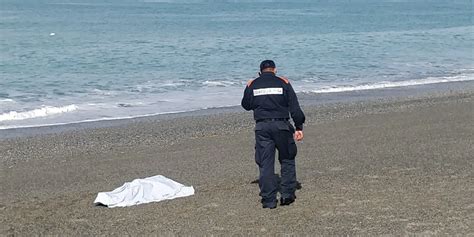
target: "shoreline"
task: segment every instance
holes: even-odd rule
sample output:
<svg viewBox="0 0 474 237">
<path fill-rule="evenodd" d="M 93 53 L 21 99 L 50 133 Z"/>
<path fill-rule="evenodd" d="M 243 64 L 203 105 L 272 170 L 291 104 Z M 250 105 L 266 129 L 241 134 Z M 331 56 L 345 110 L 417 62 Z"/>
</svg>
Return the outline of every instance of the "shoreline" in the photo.
<svg viewBox="0 0 474 237">
<path fill-rule="evenodd" d="M 346 103 L 367 102 L 385 100 L 401 100 L 413 97 L 423 97 L 448 93 L 455 91 L 467 91 L 474 90 L 474 81 L 458 81 L 454 82 L 450 82 L 398 87 L 365 90 L 342 92 L 320 93 L 298 93 L 301 106 L 331 105 L 329 104 Z M 174 112 L 159 114 L 145 115 L 141 115 L 124 118 L 120 118 L 100 119 L 88 121 L 81 121 L 65 123 L 31 126 L 14 128 L 0 129 L 0 141 L 5 139 L 14 138 L 29 137 L 39 135 L 51 134 L 77 130 L 123 126 L 132 123 L 144 121 L 155 121 L 155 122 L 185 117 L 203 116 L 228 113 L 238 113 L 244 110 L 238 105 L 236 106 L 229 106 L 194 110 L 190 111 Z"/>
<path fill-rule="evenodd" d="M 467 89 L 460 91 L 447 91 L 420 96 L 322 104 L 303 105 L 307 118 L 304 143 L 298 143 L 297 174 L 303 188 L 297 192 L 298 199 L 290 206 L 267 211 L 260 207 L 257 185 L 250 183 L 258 176 L 253 156 L 253 121 L 251 112 L 199 114 L 159 120 L 155 118 L 132 121 L 116 126 L 77 129 L 45 134 L 0 140 L 0 212 L 0 235 L 102 235 L 111 235 L 127 233 L 131 235 L 229 235 L 233 234 L 260 235 L 316 234 L 325 235 L 468 235 L 474 232 L 469 220 L 474 205 L 472 201 L 472 162 L 474 131 L 474 90 Z M 196 194 L 190 197 L 132 207 L 111 209 L 95 207 L 92 203 L 98 192 L 109 191 L 129 181 L 160 174 L 187 185 L 195 186 Z"/>
</svg>

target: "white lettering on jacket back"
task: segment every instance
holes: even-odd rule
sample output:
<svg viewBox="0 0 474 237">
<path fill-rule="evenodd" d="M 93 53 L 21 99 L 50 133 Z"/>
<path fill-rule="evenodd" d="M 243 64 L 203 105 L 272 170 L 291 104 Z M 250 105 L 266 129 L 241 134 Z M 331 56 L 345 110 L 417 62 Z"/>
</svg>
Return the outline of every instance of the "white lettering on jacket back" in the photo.
<svg viewBox="0 0 474 237">
<path fill-rule="evenodd" d="M 262 88 L 260 89 L 255 89 L 253 90 L 253 94 L 254 96 L 269 95 L 282 95 L 283 93 L 283 88 Z"/>
</svg>

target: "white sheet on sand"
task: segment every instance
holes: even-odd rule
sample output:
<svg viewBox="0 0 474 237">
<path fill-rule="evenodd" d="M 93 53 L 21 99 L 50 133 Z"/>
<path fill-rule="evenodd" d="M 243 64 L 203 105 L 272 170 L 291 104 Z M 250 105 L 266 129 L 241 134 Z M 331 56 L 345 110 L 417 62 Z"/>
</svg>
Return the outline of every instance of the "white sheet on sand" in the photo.
<svg viewBox="0 0 474 237">
<path fill-rule="evenodd" d="M 161 175 L 159 175 L 141 179 L 136 179 L 131 182 L 127 182 L 120 187 L 110 192 L 99 192 L 94 202 L 96 204 L 101 204 L 110 208 L 131 206 L 146 203 L 155 202 L 194 195 L 194 188 L 185 186 Z"/>
</svg>

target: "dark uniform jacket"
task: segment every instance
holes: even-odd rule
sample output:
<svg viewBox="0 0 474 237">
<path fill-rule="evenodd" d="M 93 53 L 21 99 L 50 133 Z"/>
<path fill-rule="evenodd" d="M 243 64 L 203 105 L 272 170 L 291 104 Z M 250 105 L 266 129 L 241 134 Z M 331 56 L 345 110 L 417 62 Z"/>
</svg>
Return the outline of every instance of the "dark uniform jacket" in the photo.
<svg viewBox="0 0 474 237">
<path fill-rule="evenodd" d="M 305 115 L 301 109 L 296 95 L 291 85 L 287 79 L 282 77 L 277 77 L 273 72 L 264 72 L 257 79 L 248 82 L 244 92 L 244 96 L 241 103 L 242 107 L 247 110 L 253 110 L 254 114 L 254 119 L 257 121 L 267 119 L 289 119 L 290 114 L 295 124 L 296 130 L 302 130 L 305 119 Z"/>
</svg>

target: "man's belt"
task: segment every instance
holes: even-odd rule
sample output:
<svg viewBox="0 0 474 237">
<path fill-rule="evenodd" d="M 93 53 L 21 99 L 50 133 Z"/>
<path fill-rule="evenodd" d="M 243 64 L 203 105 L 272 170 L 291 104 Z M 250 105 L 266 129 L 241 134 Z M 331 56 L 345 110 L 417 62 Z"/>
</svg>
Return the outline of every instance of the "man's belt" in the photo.
<svg viewBox="0 0 474 237">
<path fill-rule="evenodd" d="M 267 118 L 265 119 L 258 119 L 257 118 L 256 123 L 263 122 L 278 121 L 287 121 L 290 119 L 286 118 Z"/>
</svg>

